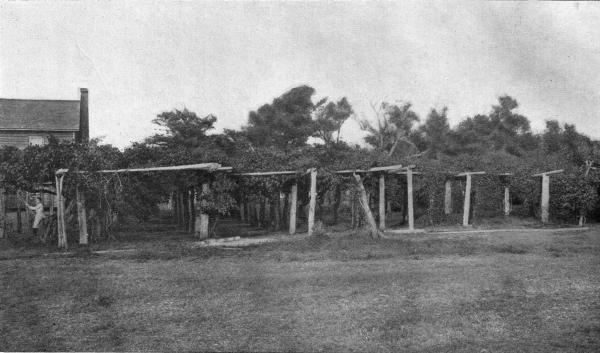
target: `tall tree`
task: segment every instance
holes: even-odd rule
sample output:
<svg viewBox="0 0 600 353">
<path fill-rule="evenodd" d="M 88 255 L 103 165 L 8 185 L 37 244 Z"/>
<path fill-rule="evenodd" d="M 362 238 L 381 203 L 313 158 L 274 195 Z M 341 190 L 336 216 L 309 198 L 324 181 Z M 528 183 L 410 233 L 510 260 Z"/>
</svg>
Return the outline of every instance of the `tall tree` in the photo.
<svg viewBox="0 0 600 353">
<path fill-rule="evenodd" d="M 312 102 L 312 97 L 316 91 L 311 87 L 303 85 L 292 89 L 279 97 L 274 99 L 272 103 L 263 105 L 258 110 L 249 112 L 248 123 L 243 129 L 247 134 L 250 141 L 256 146 L 276 147 L 283 150 L 287 151 L 292 148 L 300 147 L 306 145 L 307 139 L 314 133 L 314 128 L 312 117 L 313 110 L 325 101 L 321 101 L 316 104 Z"/>
<path fill-rule="evenodd" d="M 411 108 L 411 103 L 403 103 L 399 105 L 382 102 L 379 104 L 372 104 L 376 125 L 372 124 L 370 120 L 364 119 L 360 120 L 359 123 L 362 130 L 369 134 L 364 138 L 366 142 L 380 151 L 392 156 L 398 149 L 398 144 L 403 144 L 409 147 L 405 150 L 416 150 L 416 147 L 410 138 L 414 123 L 419 121 L 419 117 Z"/>
<path fill-rule="evenodd" d="M 450 128 L 447 117 L 447 108 L 445 107 L 439 111 L 432 108 L 425 122 L 421 127 L 421 129 L 424 133 L 427 145 L 427 149 L 425 154 L 436 159 L 439 159 L 441 153 L 446 152 L 448 148 L 448 139 Z"/>
<path fill-rule="evenodd" d="M 179 145 L 189 147 L 197 147 L 201 139 L 205 137 L 207 131 L 212 130 L 217 119 L 214 115 L 210 114 L 201 119 L 196 113 L 186 109 L 180 110 L 176 110 L 160 113 L 152 122 L 164 128 L 163 133 L 153 136 L 149 142 L 158 144 Z"/>
<path fill-rule="evenodd" d="M 327 145 L 339 142 L 341 127 L 348 118 L 354 114 L 353 108 L 352 107 L 345 97 L 336 103 L 330 102 L 315 109 L 315 119 L 314 123 L 315 127 L 313 136 L 320 138 Z M 335 139 L 334 138 L 334 133 L 336 134 Z"/>
</svg>

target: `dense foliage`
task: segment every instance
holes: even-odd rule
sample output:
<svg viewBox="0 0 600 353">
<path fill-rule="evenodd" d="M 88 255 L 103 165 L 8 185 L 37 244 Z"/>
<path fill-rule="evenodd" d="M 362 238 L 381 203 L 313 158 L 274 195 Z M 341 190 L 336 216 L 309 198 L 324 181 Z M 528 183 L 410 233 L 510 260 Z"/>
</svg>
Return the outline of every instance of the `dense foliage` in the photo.
<svg viewBox="0 0 600 353">
<path fill-rule="evenodd" d="M 174 193 L 195 195 L 200 211 L 209 213 L 212 219 L 236 209 L 239 202 L 252 199 L 269 200 L 275 205 L 282 201 L 279 192 L 287 193 L 293 180 L 299 180 L 299 203 L 308 203 L 308 181 L 302 176 L 308 168 L 316 167 L 319 171 L 318 191 L 320 211 L 334 193 L 335 219 L 339 208 L 339 194 L 345 192 L 355 199 L 351 179 L 334 173 L 342 169 L 362 169 L 377 166 L 413 163 L 420 174 L 415 179 L 415 196 L 421 222 L 433 224 L 454 221 L 443 210 L 444 182 L 450 178 L 453 185 L 454 210 L 459 211 L 463 180 L 454 176 L 461 171 L 486 171 L 487 175 L 474 177 L 474 203 L 478 205 L 473 217 L 480 218 L 502 215 L 503 186 L 510 186 L 514 215 L 538 217 L 540 180 L 532 174 L 557 169 L 566 171 L 551 178 L 551 213 L 554 218 L 573 222 L 578 216 L 597 217 L 600 209 L 598 197 L 599 175 L 593 167 L 600 162 L 600 143 L 578 132 L 574 126 L 549 119 L 543 133 L 532 133 L 528 118 L 518 113 L 518 102 L 510 96 L 501 96 L 488 113 L 466 118 L 453 127 L 448 123 L 448 108 L 432 109 L 423 122 L 408 102 L 374 104 L 371 118 L 356 119 L 352 105 L 345 97 L 335 102 L 325 98 L 313 103 L 315 89 L 308 86 L 296 87 L 249 113 L 247 124 L 239 130 L 230 130 L 209 134 L 218 118 L 211 114 L 201 117 L 187 109 L 162 112 L 153 121 L 161 128 L 160 132 L 121 151 L 96 140 L 84 145 L 51 139 L 46 146 L 30 146 L 23 150 L 7 147 L 0 148 L 0 172 L 4 188 L 11 192 L 18 190 L 39 191 L 43 183 L 53 181 L 55 171 L 61 168 L 91 172 L 102 169 L 214 162 L 233 167 L 235 172 L 298 170 L 298 176 L 241 177 L 231 173 L 210 174 L 199 172 L 122 174 L 70 173 L 66 181 L 66 198 L 73 200 L 76 184 L 85 191 L 92 214 L 99 219 L 113 219 L 115 215 L 130 215 L 142 221 L 157 212 L 159 203 L 173 198 Z M 341 126 L 350 118 L 355 118 L 366 133 L 366 147 L 346 143 L 340 135 Z M 405 181 L 399 177 L 390 179 L 387 192 L 394 208 L 403 208 Z M 371 195 L 377 196 L 377 177 L 364 178 L 365 186 Z M 211 182 L 210 192 L 202 192 L 199 186 L 204 182 Z"/>
</svg>

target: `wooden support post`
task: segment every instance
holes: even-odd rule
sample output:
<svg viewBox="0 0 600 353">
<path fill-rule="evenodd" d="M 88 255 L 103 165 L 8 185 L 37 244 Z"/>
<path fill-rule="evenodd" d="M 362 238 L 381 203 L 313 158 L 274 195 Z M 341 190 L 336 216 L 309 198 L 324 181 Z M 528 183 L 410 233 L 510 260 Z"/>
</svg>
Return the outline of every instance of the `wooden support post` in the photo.
<svg viewBox="0 0 600 353">
<path fill-rule="evenodd" d="M 414 230 L 414 216 L 413 193 L 413 173 L 411 168 L 407 168 L 406 176 L 407 178 L 407 200 L 408 214 L 408 218 L 409 230 Z"/>
<path fill-rule="evenodd" d="M 239 204 L 240 219 L 243 223 L 246 219 L 245 218 L 245 204 L 242 200 Z"/>
<path fill-rule="evenodd" d="M 453 182 L 449 179 L 446 179 L 445 184 L 445 190 L 444 207 L 444 211 L 446 215 L 448 215 L 452 213 L 452 188 L 451 183 Z"/>
<path fill-rule="evenodd" d="M 379 177 L 379 227 L 381 230 L 385 230 L 386 226 L 386 216 L 385 189 L 385 176 L 382 172 Z"/>
<path fill-rule="evenodd" d="M 296 223 L 297 201 L 297 182 L 294 182 L 294 183 L 291 188 L 290 196 L 289 217 L 289 233 L 290 235 L 294 235 L 296 231 Z"/>
<path fill-rule="evenodd" d="M 468 226 L 469 224 L 470 209 L 471 199 L 471 191 L 472 175 L 470 174 L 466 174 L 466 178 L 465 195 L 463 209 L 463 226 Z"/>
<path fill-rule="evenodd" d="M 77 186 L 76 191 L 76 196 L 77 208 L 79 231 L 79 244 L 84 245 L 88 245 L 87 219 L 85 205 L 85 194 Z"/>
<path fill-rule="evenodd" d="M 549 220 L 549 202 L 550 198 L 549 187 L 549 175 L 543 173 L 542 177 L 542 181 L 541 204 L 541 219 L 542 223 L 547 223 Z"/>
<path fill-rule="evenodd" d="M 310 185 L 310 194 L 308 222 L 308 235 L 311 236 L 314 230 L 315 217 L 316 199 L 316 193 L 317 171 L 314 167 L 310 171 L 311 182 Z"/>
<path fill-rule="evenodd" d="M 200 239 L 204 239 L 209 237 L 209 215 L 205 213 L 200 210 L 199 215 L 200 213 L 199 220 L 199 227 L 197 231 L 197 235 Z M 205 195 L 210 192 L 210 187 L 208 182 L 204 182 L 202 185 L 202 194 Z M 207 201 L 203 199 L 201 205 L 203 208 L 208 206 Z"/>
<path fill-rule="evenodd" d="M 5 189 L 2 187 L 0 187 L 0 238 L 4 238 L 8 236 L 7 234 L 6 227 L 6 218 Z"/>
<path fill-rule="evenodd" d="M 504 189 L 504 215 L 509 217 L 511 209 L 510 200 L 510 195 L 509 186 L 505 186 Z"/>
<path fill-rule="evenodd" d="M 383 233 L 378 229 L 375 220 L 371 211 L 369 205 L 368 197 L 360 176 L 355 173 L 353 175 L 357 183 L 358 188 L 360 192 L 360 196 L 359 200 L 364 212 L 370 227 L 371 231 L 370 233 L 372 238 L 384 237 Z"/>
<path fill-rule="evenodd" d="M 65 212 L 65 204 L 64 197 L 62 193 L 63 189 L 64 174 L 59 175 L 61 176 L 56 176 L 56 184 L 58 203 L 58 209 L 57 207 L 58 215 L 57 221 L 58 227 L 58 247 L 66 250 L 68 246 L 67 243 L 66 233 Z"/>
</svg>

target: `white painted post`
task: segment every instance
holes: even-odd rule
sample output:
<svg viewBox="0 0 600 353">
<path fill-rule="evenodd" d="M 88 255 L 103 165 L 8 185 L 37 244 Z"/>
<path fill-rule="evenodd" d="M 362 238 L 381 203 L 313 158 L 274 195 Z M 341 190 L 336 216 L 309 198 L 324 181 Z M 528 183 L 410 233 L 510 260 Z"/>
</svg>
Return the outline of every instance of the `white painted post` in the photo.
<svg viewBox="0 0 600 353">
<path fill-rule="evenodd" d="M 296 231 L 296 222 L 297 200 L 297 184 L 295 181 L 291 188 L 290 196 L 289 223 L 289 233 L 290 235 L 294 235 Z"/>
<path fill-rule="evenodd" d="M 62 194 L 63 184 L 64 178 L 64 174 L 56 177 L 57 190 L 58 204 L 58 217 L 57 221 L 58 227 L 58 247 L 66 250 L 68 246 L 67 243 L 66 233 L 65 212 L 65 204 L 64 197 Z"/>
<path fill-rule="evenodd" d="M 85 206 L 85 194 L 77 186 L 76 191 L 76 198 L 78 218 L 79 232 L 79 244 L 83 245 L 87 245 L 88 243 L 87 218 Z"/>
<path fill-rule="evenodd" d="M 463 226 L 468 226 L 469 224 L 470 209 L 471 199 L 471 181 L 472 175 L 470 174 L 466 174 L 465 198 L 464 200 L 463 211 Z"/>
<path fill-rule="evenodd" d="M 407 196 L 408 216 L 409 230 L 414 230 L 414 218 L 413 195 L 413 177 L 412 170 L 411 168 L 407 168 L 407 174 L 406 172 L 407 182 Z"/>
<path fill-rule="evenodd" d="M 452 213 L 452 194 L 451 181 L 450 179 L 446 179 L 445 184 L 445 190 L 444 207 L 444 211 L 446 215 L 448 215 Z"/>
<path fill-rule="evenodd" d="M 200 225 L 198 235 L 200 239 L 204 239 L 209 237 L 209 215 L 201 211 L 200 216 Z M 203 184 L 202 182 L 202 194 L 206 194 L 210 192 L 210 187 L 208 182 L 204 182 Z M 206 201 L 204 200 L 203 199 L 202 206 L 206 207 Z"/>
<path fill-rule="evenodd" d="M 379 177 L 379 227 L 381 230 L 385 230 L 386 226 L 386 216 L 385 189 L 385 176 L 382 172 Z"/>
<path fill-rule="evenodd" d="M 509 186 L 505 186 L 504 191 L 504 214 L 505 216 L 509 216 L 510 214 L 510 205 L 510 195 Z"/>
<path fill-rule="evenodd" d="M 549 175 L 543 173 L 542 178 L 542 182 L 541 205 L 541 219 L 542 223 L 547 223 L 549 220 L 549 201 L 550 197 L 549 190 Z"/>
<path fill-rule="evenodd" d="M 311 181 L 310 188 L 310 200 L 309 204 L 308 227 L 308 235 L 311 236 L 314 230 L 315 215 L 316 201 L 316 193 L 317 171 L 315 168 L 312 168 L 310 172 Z"/>
</svg>

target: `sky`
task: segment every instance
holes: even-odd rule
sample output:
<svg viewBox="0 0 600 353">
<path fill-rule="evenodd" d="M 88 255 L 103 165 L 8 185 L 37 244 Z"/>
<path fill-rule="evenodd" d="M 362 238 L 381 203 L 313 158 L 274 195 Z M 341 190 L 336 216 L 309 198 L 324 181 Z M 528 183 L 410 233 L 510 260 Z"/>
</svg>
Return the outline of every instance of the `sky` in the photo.
<svg viewBox="0 0 600 353">
<path fill-rule="evenodd" d="M 371 102 L 410 102 L 423 121 L 431 108 L 447 107 L 451 126 L 468 116 L 488 113 L 499 95 L 509 94 L 521 104 L 517 111 L 531 119 L 533 131 L 544 131 L 544 120 L 553 119 L 577 125 L 578 130 L 594 138 L 600 138 L 600 124 L 596 123 L 600 111 L 600 3 L 550 2 L 293 2 L 82 1 L 54 2 L 0 0 L 0 98 L 79 99 L 79 87 L 88 87 L 90 98 L 90 135 L 122 148 L 156 132 L 152 119 L 161 112 L 186 107 L 201 116 L 213 114 L 218 117 L 216 132 L 226 128 L 239 128 L 246 123 L 248 113 L 296 86 L 305 84 L 316 88 L 315 102 L 324 96 L 336 100 L 346 96 L 360 118 L 373 118 Z M 362 134 L 355 120 L 349 120 L 342 129 L 342 138 L 350 142 L 361 142 Z"/>
</svg>

